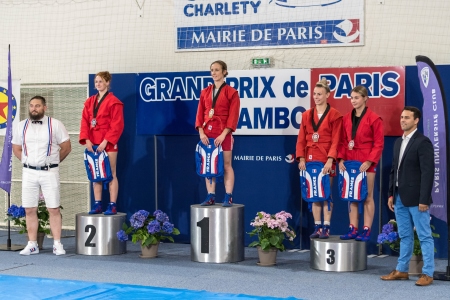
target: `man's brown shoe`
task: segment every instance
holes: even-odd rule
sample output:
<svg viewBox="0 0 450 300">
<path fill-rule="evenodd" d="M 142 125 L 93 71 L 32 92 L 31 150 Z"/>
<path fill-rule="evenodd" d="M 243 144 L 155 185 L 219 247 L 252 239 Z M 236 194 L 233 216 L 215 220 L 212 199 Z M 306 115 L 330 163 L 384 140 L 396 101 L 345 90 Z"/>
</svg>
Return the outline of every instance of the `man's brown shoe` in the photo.
<svg viewBox="0 0 450 300">
<path fill-rule="evenodd" d="M 419 279 L 417 280 L 415 284 L 418 286 L 426 286 L 430 285 L 433 281 L 433 278 L 424 274 L 420 274 L 422 275 L 419 275 Z"/>
<path fill-rule="evenodd" d="M 409 278 L 409 276 L 407 272 L 400 272 L 396 270 L 393 270 L 392 272 L 387 275 L 379 277 L 383 280 L 408 280 Z"/>
</svg>

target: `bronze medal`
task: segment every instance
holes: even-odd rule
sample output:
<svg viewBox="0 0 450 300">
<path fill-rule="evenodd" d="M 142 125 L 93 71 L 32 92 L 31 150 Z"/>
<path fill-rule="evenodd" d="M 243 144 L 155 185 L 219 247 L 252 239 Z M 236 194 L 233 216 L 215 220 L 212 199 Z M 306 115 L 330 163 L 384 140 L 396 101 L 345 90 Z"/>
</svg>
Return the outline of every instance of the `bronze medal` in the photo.
<svg viewBox="0 0 450 300">
<path fill-rule="evenodd" d="M 313 143 L 314 142 L 318 142 L 319 138 L 319 134 L 316 132 L 314 132 L 312 136 Z"/>
<path fill-rule="evenodd" d="M 314 113 L 315 108 L 311 109 L 311 113 L 310 118 L 311 118 L 311 122 L 314 132 L 312 136 L 313 143 L 314 142 L 318 142 L 319 138 L 318 129 L 319 131 L 320 126 L 324 120 L 330 109 L 330 105 L 328 104 L 327 103 L 327 107 L 319 120 L 318 124 L 315 123 L 314 118 L 315 114 Z"/>
<path fill-rule="evenodd" d="M 350 140 L 348 144 L 349 151 L 350 150 L 352 150 L 355 144 L 354 145 L 354 140 Z"/>
</svg>

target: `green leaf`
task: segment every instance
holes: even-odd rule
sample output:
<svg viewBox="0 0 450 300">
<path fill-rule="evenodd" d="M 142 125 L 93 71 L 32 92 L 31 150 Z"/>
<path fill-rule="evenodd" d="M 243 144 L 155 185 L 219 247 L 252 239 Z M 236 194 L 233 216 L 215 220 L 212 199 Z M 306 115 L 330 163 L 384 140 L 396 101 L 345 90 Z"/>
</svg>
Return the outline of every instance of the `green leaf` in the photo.
<svg viewBox="0 0 450 300">
<path fill-rule="evenodd" d="M 261 239 L 260 245 L 261 243 L 261 248 L 264 250 L 268 250 L 270 247 L 270 243 L 267 239 L 263 239 L 262 241 Z"/>
<path fill-rule="evenodd" d="M 249 244 L 249 247 L 255 247 L 260 245 L 261 244 L 257 241 L 253 241 L 253 242 Z"/>
<path fill-rule="evenodd" d="M 277 246 L 280 241 L 280 240 L 279 236 L 275 235 L 276 236 L 272 236 L 270 239 L 270 244 L 273 246 L 277 247 Z"/>
</svg>

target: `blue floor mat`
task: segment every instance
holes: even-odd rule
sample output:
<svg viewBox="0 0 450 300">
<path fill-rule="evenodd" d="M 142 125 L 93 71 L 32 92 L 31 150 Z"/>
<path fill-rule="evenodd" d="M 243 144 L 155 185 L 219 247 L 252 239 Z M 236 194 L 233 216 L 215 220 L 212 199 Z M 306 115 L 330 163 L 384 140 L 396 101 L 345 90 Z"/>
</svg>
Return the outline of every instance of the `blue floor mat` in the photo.
<svg viewBox="0 0 450 300">
<path fill-rule="evenodd" d="M 66 280 L 59 280 L 42 278 L 0 275 L 0 294 L 2 298 L 10 300 L 19 299 L 62 299 L 66 300 L 71 299 L 150 299 L 155 300 L 178 299 L 189 300 L 206 299 L 223 300 L 232 299 L 247 300 L 263 299 L 267 300 L 284 299 L 292 300 L 297 299 L 292 297 L 286 298 L 279 298 L 260 296 L 255 296 L 240 294 L 234 294 L 216 293 L 204 291 L 197 291 L 182 289 L 176 289 L 145 286 L 130 285 L 109 283 L 102 283 Z"/>
</svg>

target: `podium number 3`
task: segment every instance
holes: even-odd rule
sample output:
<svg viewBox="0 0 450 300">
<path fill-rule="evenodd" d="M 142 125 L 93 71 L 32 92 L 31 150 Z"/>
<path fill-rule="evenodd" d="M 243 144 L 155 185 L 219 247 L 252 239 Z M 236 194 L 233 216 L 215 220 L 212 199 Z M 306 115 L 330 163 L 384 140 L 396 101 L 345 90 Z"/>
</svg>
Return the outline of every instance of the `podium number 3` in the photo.
<svg viewBox="0 0 450 300">
<path fill-rule="evenodd" d="M 85 246 L 88 247 L 96 247 L 96 244 L 91 242 L 95 236 L 96 232 L 96 227 L 93 225 L 86 225 L 85 230 L 85 232 L 90 232 L 90 233 L 85 243 Z"/>
<path fill-rule="evenodd" d="M 327 263 L 331 265 L 335 263 L 335 251 L 332 249 L 328 249 L 327 252 L 328 255 L 329 253 L 329 257 L 327 259 Z"/>
<path fill-rule="evenodd" d="M 209 253 L 209 217 L 204 217 L 201 221 L 197 222 L 197 227 L 200 227 L 201 231 L 201 253 Z"/>
</svg>

